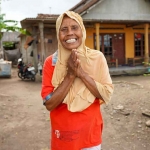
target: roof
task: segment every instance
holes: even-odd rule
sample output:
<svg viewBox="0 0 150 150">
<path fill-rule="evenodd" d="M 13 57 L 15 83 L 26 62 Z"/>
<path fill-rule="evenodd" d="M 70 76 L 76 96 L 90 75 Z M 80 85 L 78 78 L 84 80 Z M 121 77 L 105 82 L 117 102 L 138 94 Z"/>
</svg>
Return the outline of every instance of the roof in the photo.
<svg viewBox="0 0 150 150">
<path fill-rule="evenodd" d="M 80 14 L 81 15 L 88 12 L 89 10 L 95 7 L 95 6 L 105 0 L 83 0 L 70 9 L 68 10 L 73 11 Z"/>
<path fill-rule="evenodd" d="M 38 14 L 36 18 L 42 18 L 47 19 L 54 18 L 58 18 L 59 14 Z"/>
<path fill-rule="evenodd" d="M 59 14 L 38 14 L 36 18 L 27 18 L 21 21 L 21 24 L 23 28 L 26 28 L 32 26 L 38 26 L 39 21 L 40 22 L 43 22 L 45 27 L 47 26 L 56 28 L 55 27 L 57 18 L 59 17 Z M 90 24 L 96 23 L 100 22 L 99 23 L 103 24 L 107 23 L 111 23 L 116 24 L 114 23 L 123 24 L 129 27 L 129 26 L 133 26 L 145 23 L 150 23 L 150 20 L 121 20 L 103 19 L 83 19 L 84 23 L 86 26 L 90 26 Z M 68 10 L 78 13 L 82 16 L 83 14 L 87 13 L 97 5 L 106 0 L 81 0 L 80 2 L 75 5 L 75 6 Z"/>
<path fill-rule="evenodd" d="M 23 27 L 27 28 L 23 25 L 27 23 L 33 23 L 31 24 L 36 23 L 41 21 L 44 22 L 45 24 L 48 23 L 55 24 L 57 19 L 59 15 L 57 14 L 38 14 L 36 18 L 27 18 L 21 21 L 22 28 Z M 74 7 L 69 10 L 72 11 L 76 12 L 80 14 L 86 12 L 94 6 L 98 4 L 98 3 L 104 1 L 102 0 L 81 0 L 81 2 L 80 2 L 74 6 Z"/>
<path fill-rule="evenodd" d="M 60 14 L 38 14 L 36 18 L 25 18 L 25 19 L 21 21 L 21 25 L 23 28 L 27 28 L 27 27 L 31 25 L 29 24 L 35 24 L 35 26 L 39 25 L 36 23 L 40 22 L 44 22 L 46 24 L 50 24 L 51 22 L 52 27 L 54 25 L 55 26 L 56 21 L 59 15 Z"/>
</svg>

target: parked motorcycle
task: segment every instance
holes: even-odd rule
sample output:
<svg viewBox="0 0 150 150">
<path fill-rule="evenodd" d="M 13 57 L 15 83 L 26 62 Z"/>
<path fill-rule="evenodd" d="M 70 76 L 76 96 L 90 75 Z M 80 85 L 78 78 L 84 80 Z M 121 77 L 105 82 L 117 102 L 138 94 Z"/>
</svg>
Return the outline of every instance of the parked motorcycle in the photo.
<svg viewBox="0 0 150 150">
<path fill-rule="evenodd" d="M 35 69 L 31 64 L 25 65 L 22 59 L 20 57 L 18 60 L 18 77 L 22 79 L 22 80 L 27 79 L 31 79 L 29 80 L 35 81 L 36 77 L 35 79 L 36 72 L 35 74 Z"/>
</svg>

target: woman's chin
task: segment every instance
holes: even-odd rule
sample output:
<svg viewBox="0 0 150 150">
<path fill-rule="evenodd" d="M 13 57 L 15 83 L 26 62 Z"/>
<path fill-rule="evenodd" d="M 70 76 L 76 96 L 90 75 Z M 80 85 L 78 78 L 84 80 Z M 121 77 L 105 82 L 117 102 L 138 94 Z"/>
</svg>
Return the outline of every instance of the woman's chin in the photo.
<svg viewBox="0 0 150 150">
<path fill-rule="evenodd" d="M 77 49 L 79 47 L 75 46 L 70 46 L 68 47 L 64 47 L 68 50 Z"/>
</svg>

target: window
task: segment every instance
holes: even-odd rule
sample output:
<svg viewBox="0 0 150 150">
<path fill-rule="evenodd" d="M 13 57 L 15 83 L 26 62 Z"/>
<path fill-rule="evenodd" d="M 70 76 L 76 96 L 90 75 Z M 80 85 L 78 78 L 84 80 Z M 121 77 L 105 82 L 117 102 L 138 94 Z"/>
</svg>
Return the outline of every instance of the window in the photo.
<svg viewBox="0 0 150 150">
<path fill-rule="evenodd" d="M 139 33 L 135 33 L 134 35 L 134 39 L 135 43 L 134 41 L 135 49 L 135 57 L 142 56 L 143 58 L 145 51 L 144 52 L 145 49 L 145 43 L 144 38 L 144 34 Z"/>
<path fill-rule="evenodd" d="M 113 55 L 112 51 L 113 53 L 112 48 L 112 35 L 110 34 L 100 34 L 100 42 L 99 40 L 100 44 L 100 49 L 103 53 L 105 56 L 109 56 L 112 57 Z M 94 35 L 94 47 L 96 50 L 96 35 Z"/>
<path fill-rule="evenodd" d="M 112 56 L 112 36 L 108 34 L 107 34 L 105 35 L 104 36 L 104 55 L 107 56 Z"/>
</svg>

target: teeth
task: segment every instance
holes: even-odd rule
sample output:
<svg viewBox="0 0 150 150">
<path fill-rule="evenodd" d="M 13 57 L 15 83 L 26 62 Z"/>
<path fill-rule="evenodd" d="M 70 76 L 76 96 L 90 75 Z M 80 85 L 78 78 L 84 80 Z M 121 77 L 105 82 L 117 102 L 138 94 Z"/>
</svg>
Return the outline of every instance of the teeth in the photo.
<svg viewBox="0 0 150 150">
<path fill-rule="evenodd" d="M 65 42 L 67 43 L 72 43 L 76 41 L 76 39 L 70 39 Z"/>
</svg>

